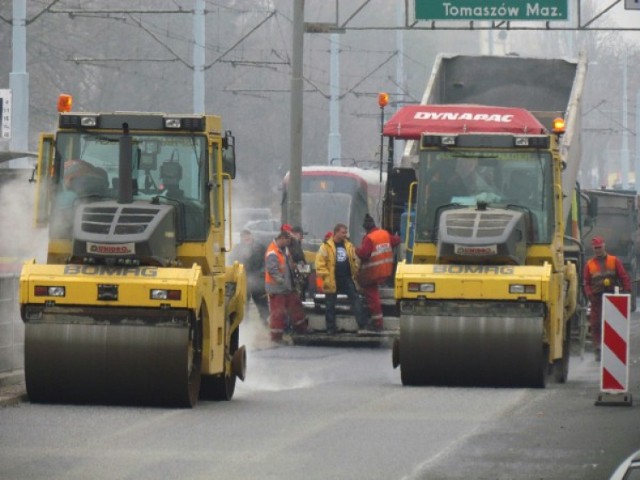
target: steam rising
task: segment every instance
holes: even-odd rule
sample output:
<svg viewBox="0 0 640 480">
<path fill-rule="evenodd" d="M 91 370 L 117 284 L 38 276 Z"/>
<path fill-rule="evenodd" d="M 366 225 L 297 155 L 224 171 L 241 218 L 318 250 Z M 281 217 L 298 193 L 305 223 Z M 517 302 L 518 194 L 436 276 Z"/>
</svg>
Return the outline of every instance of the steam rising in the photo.
<svg viewBox="0 0 640 480">
<path fill-rule="evenodd" d="M 19 178 L 0 185 L 0 203 L 3 207 L 0 211 L 0 223 L 3 227 L 0 231 L 0 257 L 3 264 L 20 264 L 25 260 L 35 257 L 38 262 L 43 262 L 46 257 L 48 234 L 48 228 L 36 228 L 34 220 L 34 208 L 36 191 L 35 184 L 29 184 L 25 178 Z"/>
</svg>

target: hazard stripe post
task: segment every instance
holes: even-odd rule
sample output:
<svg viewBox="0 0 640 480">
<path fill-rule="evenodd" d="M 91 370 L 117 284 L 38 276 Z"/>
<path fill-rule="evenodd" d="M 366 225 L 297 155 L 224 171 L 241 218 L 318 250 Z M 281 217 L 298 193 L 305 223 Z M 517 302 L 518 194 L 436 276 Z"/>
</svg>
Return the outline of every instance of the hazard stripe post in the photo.
<svg viewBox="0 0 640 480">
<path fill-rule="evenodd" d="M 630 294 L 603 294 L 602 313 L 602 337 L 600 373 L 600 393 L 595 405 L 632 406 L 632 396 L 628 393 L 629 379 L 630 312 Z"/>
</svg>

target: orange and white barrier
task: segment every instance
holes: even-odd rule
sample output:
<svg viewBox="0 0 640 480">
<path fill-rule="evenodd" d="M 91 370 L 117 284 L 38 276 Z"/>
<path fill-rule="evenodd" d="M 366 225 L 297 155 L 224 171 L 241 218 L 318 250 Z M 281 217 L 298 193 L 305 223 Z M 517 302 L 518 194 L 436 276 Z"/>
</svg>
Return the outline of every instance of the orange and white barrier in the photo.
<svg viewBox="0 0 640 480">
<path fill-rule="evenodd" d="M 602 337 L 600 375 L 600 393 L 595 405 L 631 405 L 632 399 L 628 393 L 629 379 L 629 354 L 630 332 L 630 294 L 604 294 L 602 308 Z"/>
</svg>

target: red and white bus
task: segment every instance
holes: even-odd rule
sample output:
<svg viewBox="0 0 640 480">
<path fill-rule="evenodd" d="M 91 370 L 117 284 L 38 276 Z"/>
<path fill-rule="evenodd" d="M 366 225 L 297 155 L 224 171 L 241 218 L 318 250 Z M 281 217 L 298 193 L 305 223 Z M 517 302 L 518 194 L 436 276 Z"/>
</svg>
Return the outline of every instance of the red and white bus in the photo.
<svg viewBox="0 0 640 480">
<path fill-rule="evenodd" d="M 301 209 L 302 227 L 305 234 L 304 242 L 306 249 L 315 251 L 323 241 L 327 232 L 332 231 L 337 222 L 348 226 L 350 239 L 354 244 L 359 245 L 365 233 L 362 225 L 365 214 L 371 215 L 380 227 L 386 172 L 382 172 L 382 178 L 379 170 L 354 167 L 325 165 L 327 166 L 306 166 L 301 169 Z M 287 215 L 289 172 L 283 180 L 282 217 L 283 223 L 289 223 Z"/>
</svg>

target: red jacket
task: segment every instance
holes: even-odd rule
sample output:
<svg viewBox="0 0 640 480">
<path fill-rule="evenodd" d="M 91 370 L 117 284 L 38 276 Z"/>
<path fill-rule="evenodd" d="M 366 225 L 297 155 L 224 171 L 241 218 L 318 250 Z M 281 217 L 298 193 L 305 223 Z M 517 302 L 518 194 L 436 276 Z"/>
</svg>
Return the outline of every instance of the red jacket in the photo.
<svg viewBox="0 0 640 480">
<path fill-rule="evenodd" d="M 385 230 L 375 227 L 364 236 L 361 246 L 356 249 L 356 253 L 362 261 L 359 274 L 359 283 L 364 286 L 381 282 L 392 276 L 394 259 L 393 248 L 399 244 L 401 240 L 399 236 L 391 234 Z"/>
<path fill-rule="evenodd" d="M 621 261 L 616 257 L 607 253 L 604 258 L 604 269 L 601 268 L 601 264 L 600 257 L 594 257 L 589 260 L 584 268 L 583 281 L 585 291 L 588 297 L 606 292 L 612 294 L 615 290 L 615 286 L 621 287 L 622 291 L 631 292 L 631 281 Z M 607 279 L 610 285 L 605 285 Z"/>
</svg>

